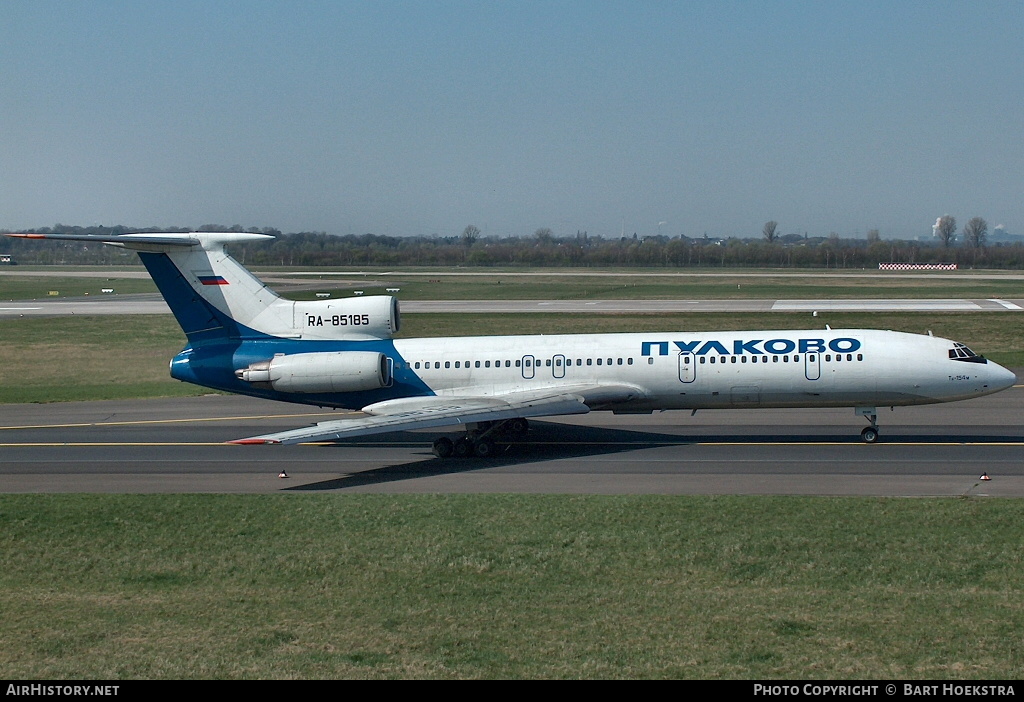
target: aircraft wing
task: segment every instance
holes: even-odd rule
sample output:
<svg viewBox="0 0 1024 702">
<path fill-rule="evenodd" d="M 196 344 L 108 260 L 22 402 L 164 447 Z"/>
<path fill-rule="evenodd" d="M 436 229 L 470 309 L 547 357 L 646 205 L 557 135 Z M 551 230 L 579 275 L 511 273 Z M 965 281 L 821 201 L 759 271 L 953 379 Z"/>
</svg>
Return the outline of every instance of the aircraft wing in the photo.
<svg viewBox="0 0 1024 702">
<path fill-rule="evenodd" d="M 322 422 L 310 427 L 241 439 L 230 442 L 236 444 L 289 444 L 350 438 L 387 432 L 455 426 L 488 421 L 588 413 L 597 403 L 603 406 L 637 398 L 642 394 L 638 388 L 622 385 L 560 387 L 490 396 L 436 396 L 404 398 L 382 402 L 363 408 L 362 414 L 349 418 Z"/>
</svg>

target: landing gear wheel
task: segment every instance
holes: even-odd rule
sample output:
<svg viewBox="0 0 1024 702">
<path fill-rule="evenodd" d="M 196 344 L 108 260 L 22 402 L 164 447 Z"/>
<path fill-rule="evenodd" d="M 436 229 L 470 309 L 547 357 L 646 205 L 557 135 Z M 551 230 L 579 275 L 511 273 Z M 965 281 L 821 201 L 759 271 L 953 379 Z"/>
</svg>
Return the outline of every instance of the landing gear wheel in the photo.
<svg viewBox="0 0 1024 702">
<path fill-rule="evenodd" d="M 451 439 L 444 437 L 434 440 L 432 450 L 435 456 L 439 458 L 448 458 L 452 456 L 454 451 L 454 444 Z"/>
<path fill-rule="evenodd" d="M 876 443 L 879 437 L 879 432 L 877 427 L 867 427 L 861 431 L 862 440 L 866 443 L 871 444 Z"/>
<path fill-rule="evenodd" d="M 473 446 L 467 437 L 461 437 L 454 442 L 453 451 L 454 455 L 459 458 L 463 458 L 471 456 L 473 453 Z"/>
<path fill-rule="evenodd" d="M 527 434 L 529 426 L 528 420 L 524 418 L 515 418 L 507 422 L 508 434 L 515 440 L 519 441 L 524 439 Z"/>
<path fill-rule="evenodd" d="M 473 454 L 477 457 L 484 458 L 492 456 L 495 452 L 495 444 L 488 439 L 481 439 L 473 444 Z"/>
</svg>

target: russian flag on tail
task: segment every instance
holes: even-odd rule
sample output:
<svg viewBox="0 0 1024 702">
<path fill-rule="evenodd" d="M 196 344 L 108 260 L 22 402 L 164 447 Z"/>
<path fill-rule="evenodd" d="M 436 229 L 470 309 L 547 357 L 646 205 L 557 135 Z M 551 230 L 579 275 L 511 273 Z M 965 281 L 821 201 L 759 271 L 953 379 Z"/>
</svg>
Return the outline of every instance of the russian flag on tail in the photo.
<svg viewBox="0 0 1024 702">
<path fill-rule="evenodd" d="M 224 277 L 217 275 L 213 275 L 209 276 L 198 276 L 199 282 L 203 285 L 228 285 L 229 283 Z"/>
</svg>

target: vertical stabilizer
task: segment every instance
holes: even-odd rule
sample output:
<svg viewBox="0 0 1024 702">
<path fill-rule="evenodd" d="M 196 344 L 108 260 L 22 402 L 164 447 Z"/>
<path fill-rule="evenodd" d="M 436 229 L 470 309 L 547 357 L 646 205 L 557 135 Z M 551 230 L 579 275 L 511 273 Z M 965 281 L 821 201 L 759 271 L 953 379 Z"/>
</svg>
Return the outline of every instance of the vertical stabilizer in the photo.
<svg viewBox="0 0 1024 702">
<path fill-rule="evenodd" d="M 191 342 L 219 337 L 252 338 L 267 336 L 290 336 L 292 331 L 292 302 L 282 299 L 223 250 L 226 243 L 269 238 L 265 235 L 228 233 L 192 233 L 181 236 L 195 242 L 192 246 L 126 245 L 137 250 L 140 257 Z"/>
</svg>

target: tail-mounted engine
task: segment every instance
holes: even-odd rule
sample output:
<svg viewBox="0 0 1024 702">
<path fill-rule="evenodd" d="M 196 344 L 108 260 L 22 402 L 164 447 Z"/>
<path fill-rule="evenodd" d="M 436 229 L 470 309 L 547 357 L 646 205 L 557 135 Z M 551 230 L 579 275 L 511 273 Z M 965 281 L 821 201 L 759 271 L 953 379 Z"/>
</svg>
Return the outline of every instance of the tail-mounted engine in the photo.
<svg viewBox="0 0 1024 702">
<path fill-rule="evenodd" d="M 254 363 L 246 368 L 235 370 L 236 377 L 257 387 L 283 392 L 302 393 L 354 392 L 378 389 L 392 385 L 391 362 L 382 352 L 343 351 L 339 352 L 322 352 L 279 355 L 269 360 Z"/>
</svg>

